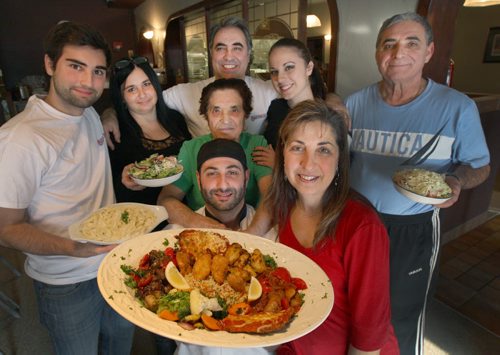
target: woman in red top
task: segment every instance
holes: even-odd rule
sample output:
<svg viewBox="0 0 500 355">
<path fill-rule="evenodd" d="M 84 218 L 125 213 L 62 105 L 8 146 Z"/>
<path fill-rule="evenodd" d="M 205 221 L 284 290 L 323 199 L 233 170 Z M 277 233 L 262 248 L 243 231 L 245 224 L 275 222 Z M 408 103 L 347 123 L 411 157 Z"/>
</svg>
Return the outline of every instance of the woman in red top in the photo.
<svg viewBox="0 0 500 355">
<path fill-rule="evenodd" d="M 347 130 L 340 115 L 328 109 L 322 101 L 307 100 L 299 104 L 289 113 L 280 130 L 277 146 L 273 180 L 267 202 L 279 227 L 279 241 L 303 253 L 320 265 L 332 281 L 335 297 L 334 307 L 325 322 L 312 332 L 280 347 L 277 354 L 358 354 L 371 353 L 398 354 L 399 352 L 390 321 L 389 282 L 389 243 L 386 231 L 376 213 L 368 204 L 353 196 L 349 188 L 349 150 L 347 142 Z"/>
</svg>

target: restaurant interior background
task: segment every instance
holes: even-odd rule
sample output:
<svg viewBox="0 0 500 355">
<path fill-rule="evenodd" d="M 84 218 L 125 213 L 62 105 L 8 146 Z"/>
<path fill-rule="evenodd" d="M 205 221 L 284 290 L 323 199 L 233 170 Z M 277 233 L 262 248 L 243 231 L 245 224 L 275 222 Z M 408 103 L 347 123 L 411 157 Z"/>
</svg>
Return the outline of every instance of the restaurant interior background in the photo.
<svg viewBox="0 0 500 355">
<path fill-rule="evenodd" d="M 32 0 L 2 0 L 0 4 L 0 67 L 3 71 L 5 84 L 9 90 L 14 90 L 24 77 L 42 73 L 42 39 L 49 28 L 60 20 L 73 20 L 90 23 L 100 29 L 113 47 L 113 60 L 126 56 L 131 49 L 136 53 L 145 40 L 142 36 L 143 29 L 154 30 L 154 37 L 150 40 L 155 50 L 156 61 L 160 64 L 167 21 L 171 15 L 200 2 L 199 0 L 98 0 L 76 1 L 53 0 L 49 3 Z M 378 80 L 379 76 L 374 59 L 374 44 L 378 28 L 384 19 L 395 13 L 415 10 L 418 4 L 427 1 L 409 0 L 358 1 L 336 0 L 339 15 L 338 44 L 335 91 L 344 97 L 356 90 Z M 487 7 L 461 8 L 457 18 L 455 35 L 451 57 L 455 63 L 453 86 L 461 91 L 500 94 L 499 63 L 483 63 L 483 55 L 489 28 L 500 26 L 500 5 Z M 307 38 L 318 38 L 330 34 L 330 11 L 326 0 L 309 0 L 306 13 L 315 15 L 321 20 L 321 27 L 307 28 Z M 296 10 L 300 0 L 265 0 L 253 1 L 248 2 L 265 7 L 273 3 L 291 2 L 291 8 Z M 324 59 L 325 66 L 329 61 L 330 40 L 324 39 Z M 456 0 L 446 0 L 439 3 L 460 2 Z M 217 3 L 217 1 L 206 1 L 206 3 Z M 225 4 L 230 1 L 218 1 Z M 290 24 L 292 28 L 298 26 Z"/>
</svg>

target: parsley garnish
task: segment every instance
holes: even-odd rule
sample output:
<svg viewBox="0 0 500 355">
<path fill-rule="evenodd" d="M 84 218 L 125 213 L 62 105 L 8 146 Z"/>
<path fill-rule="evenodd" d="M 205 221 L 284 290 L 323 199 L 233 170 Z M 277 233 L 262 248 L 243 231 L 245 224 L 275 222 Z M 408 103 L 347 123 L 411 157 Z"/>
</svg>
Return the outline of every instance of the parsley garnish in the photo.
<svg viewBox="0 0 500 355">
<path fill-rule="evenodd" d="M 271 267 L 269 268 L 275 269 L 277 266 L 277 264 L 273 257 L 269 255 L 263 255 L 266 266 Z"/>
<path fill-rule="evenodd" d="M 129 214 L 127 210 L 125 210 L 121 215 L 121 220 L 126 224 L 130 223 L 129 222 Z"/>
</svg>

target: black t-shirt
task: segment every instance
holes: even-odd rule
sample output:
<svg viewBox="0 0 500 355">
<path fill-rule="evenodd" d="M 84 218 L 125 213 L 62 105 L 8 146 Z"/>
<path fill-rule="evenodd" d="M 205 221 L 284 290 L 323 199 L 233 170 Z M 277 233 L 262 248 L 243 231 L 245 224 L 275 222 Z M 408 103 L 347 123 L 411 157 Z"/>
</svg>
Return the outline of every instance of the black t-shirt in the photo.
<svg viewBox="0 0 500 355">
<path fill-rule="evenodd" d="M 287 100 L 280 98 L 273 100 L 268 108 L 266 121 L 267 125 L 266 126 L 263 134 L 269 144 L 270 144 L 275 148 L 278 139 L 278 135 L 281 124 L 286 117 L 290 110 L 290 108 L 288 105 Z"/>
<path fill-rule="evenodd" d="M 171 136 L 164 140 L 157 141 L 144 138 L 139 139 L 126 125 L 120 125 L 121 139 L 121 143 L 114 143 L 115 149 L 109 150 L 113 179 L 113 185 L 117 202 L 135 202 L 156 205 L 158 196 L 162 187 L 153 188 L 148 187 L 140 191 L 134 191 L 127 188 L 122 184 L 121 179 L 122 172 L 124 167 L 131 163 L 140 161 L 155 153 L 162 154 L 165 156 L 177 156 L 184 141 L 191 138 L 183 116 L 177 111 L 168 109 L 167 113 L 169 122 L 173 122 L 179 127 L 183 134 L 183 138 L 177 138 Z"/>
</svg>

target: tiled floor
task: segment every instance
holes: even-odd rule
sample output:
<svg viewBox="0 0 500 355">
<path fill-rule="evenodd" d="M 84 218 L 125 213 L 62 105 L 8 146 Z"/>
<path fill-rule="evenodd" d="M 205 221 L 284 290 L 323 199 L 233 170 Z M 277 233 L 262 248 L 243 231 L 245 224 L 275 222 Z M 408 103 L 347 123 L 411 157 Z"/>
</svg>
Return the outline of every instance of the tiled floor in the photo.
<svg viewBox="0 0 500 355">
<path fill-rule="evenodd" d="M 458 238 L 444 245 L 442 249 L 439 277 L 436 294 L 437 298 L 448 305 L 500 337 L 500 214 L 486 223 Z"/>
</svg>

